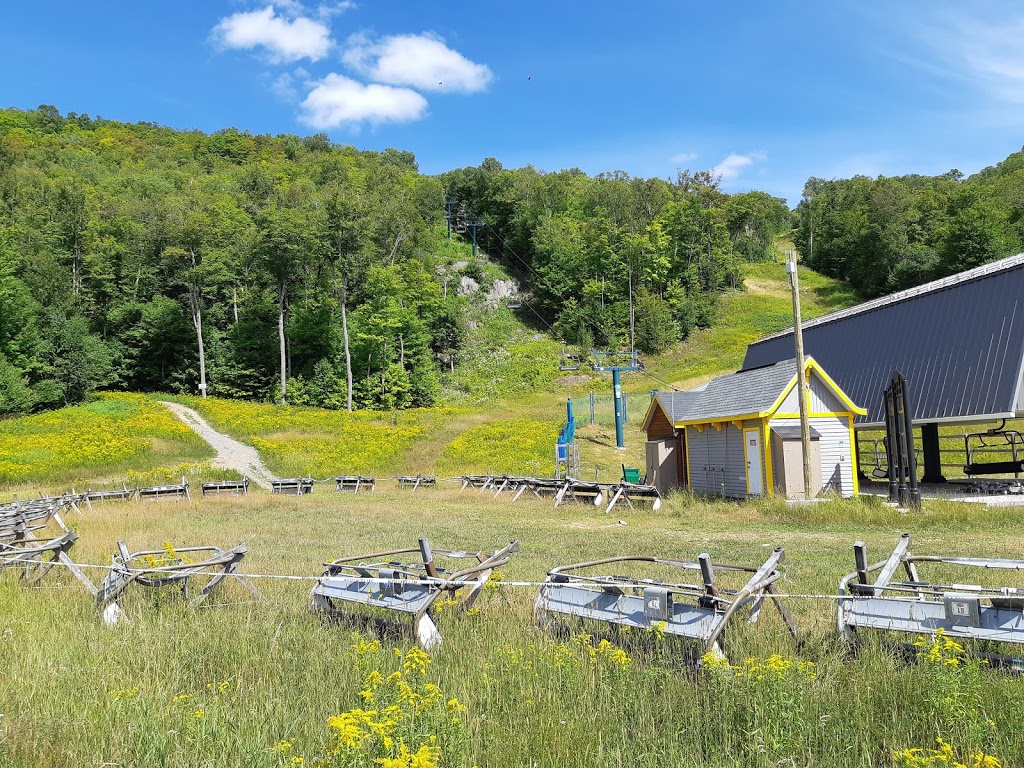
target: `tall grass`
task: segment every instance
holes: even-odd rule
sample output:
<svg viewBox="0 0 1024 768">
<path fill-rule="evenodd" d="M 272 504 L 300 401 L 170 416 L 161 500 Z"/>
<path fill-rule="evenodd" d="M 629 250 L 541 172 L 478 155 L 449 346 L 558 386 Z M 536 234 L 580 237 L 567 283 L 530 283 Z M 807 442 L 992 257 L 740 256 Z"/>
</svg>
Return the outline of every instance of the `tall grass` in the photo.
<svg viewBox="0 0 1024 768">
<path fill-rule="evenodd" d="M 456 411 L 448 408 L 418 409 L 391 412 L 357 411 L 352 413 L 308 407 L 284 406 L 209 398 L 175 397 L 170 398 L 195 409 L 216 429 L 255 446 L 269 469 L 283 476 L 308 475 L 323 478 L 338 474 L 394 472 L 401 465 L 405 453 L 418 441 L 426 436 L 429 427 L 440 428 Z"/>
<path fill-rule="evenodd" d="M 736 624 L 725 641 L 732 669 L 692 670 L 672 644 L 652 633 L 616 638 L 547 635 L 532 626 L 533 588 L 510 588 L 510 606 L 498 590 L 486 590 L 476 614 L 442 611 L 437 620 L 446 640 L 422 673 L 405 678 L 421 696 L 440 691 L 416 719 L 404 713 L 392 732 L 414 753 L 434 735 L 440 752 L 424 765 L 463 766 L 891 766 L 896 752 L 948 741 L 967 765 L 970 752 L 999 756 L 1005 766 L 1024 763 L 1024 735 L 1014 722 L 1024 700 L 1020 680 L 987 668 L 965 673 L 905 660 L 870 640 L 857 656 L 849 656 L 834 634 L 834 600 L 790 600 L 805 640 L 798 649 L 767 607 L 757 628 Z M 188 610 L 170 595 L 157 601 L 142 588 L 131 587 L 123 602 L 132 622 L 110 630 L 102 625 L 89 595 L 63 574 L 29 590 L 7 572 L 0 576 L 0 670 L 0 766 L 283 766 L 300 757 L 305 765 L 388 766 L 403 764 L 399 747 L 361 736 L 357 748 L 338 749 L 340 714 L 382 710 L 399 695 L 381 688 L 377 701 L 362 695 L 374 670 L 386 679 L 401 668 L 411 641 L 385 639 L 377 651 L 366 650 L 372 638 L 321 620 L 307 612 L 309 581 L 257 581 L 266 599 L 254 604 L 237 585 L 226 585 L 216 608 Z M 435 547 L 482 549 L 520 538 L 522 551 L 502 573 L 505 580 L 539 580 L 552 565 L 615 554 L 642 553 L 691 559 L 706 550 L 719 562 L 759 563 L 773 544 L 787 547 L 785 591 L 830 595 L 841 575 L 852 569 L 851 541 L 862 538 L 879 555 L 892 547 L 900 530 L 912 530 L 919 551 L 1013 556 L 1024 542 L 1024 513 L 1003 509 L 1001 528 L 992 529 L 993 513 L 965 505 L 951 530 L 941 526 L 942 510 L 902 518 L 872 504 L 839 502 L 792 512 L 779 503 L 744 505 L 672 496 L 660 512 L 629 512 L 626 526 L 612 525 L 595 509 L 522 499 L 513 506 L 475 494 L 379 492 L 369 497 L 318 495 L 298 499 L 256 495 L 183 504 L 101 505 L 75 522 L 82 537 L 72 554 L 79 562 L 106 563 L 118 537 L 134 548 L 247 541 L 251 550 L 243 571 L 313 577 L 326 559 L 406 545 L 427 533 Z"/>
<path fill-rule="evenodd" d="M 127 476 L 129 472 L 145 473 L 169 467 L 180 474 L 214 453 L 200 438 L 166 409 L 143 396 L 123 393 L 106 393 L 95 396 L 88 404 L 0 422 L 0 486 L 48 485 L 98 482 Z"/>
<path fill-rule="evenodd" d="M 559 427 L 551 422 L 542 422 L 529 419 L 512 419 L 492 422 L 462 432 L 446 446 L 438 463 L 439 471 L 454 473 L 482 473 L 490 471 L 496 474 L 537 474 L 540 467 L 547 471 L 554 462 L 554 449 Z"/>
</svg>

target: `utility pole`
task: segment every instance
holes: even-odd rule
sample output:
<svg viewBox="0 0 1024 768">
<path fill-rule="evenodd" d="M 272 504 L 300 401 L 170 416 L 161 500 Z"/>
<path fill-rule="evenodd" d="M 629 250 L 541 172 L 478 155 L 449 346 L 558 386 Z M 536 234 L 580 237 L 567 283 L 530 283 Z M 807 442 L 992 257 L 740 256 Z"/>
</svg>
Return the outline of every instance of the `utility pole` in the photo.
<svg viewBox="0 0 1024 768">
<path fill-rule="evenodd" d="M 632 280 L 631 263 L 627 258 L 628 285 L 629 295 L 629 318 L 630 340 L 630 349 L 635 351 L 635 318 L 633 300 L 633 293 Z"/>
<path fill-rule="evenodd" d="M 810 427 L 807 409 L 808 404 L 806 372 L 804 362 L 804 351 L 802 333 L 801 317 L 797 263 L 795 257 L 787 261 L 787 270 L 792 291 L 792 298 L 794 321 L 794 334 L 797 370 L 797 379 L 801 433 L 801 440 L 803 459 L 803 472 L 805 500 L 813 497 L 811 463 Z"/>
</svg>

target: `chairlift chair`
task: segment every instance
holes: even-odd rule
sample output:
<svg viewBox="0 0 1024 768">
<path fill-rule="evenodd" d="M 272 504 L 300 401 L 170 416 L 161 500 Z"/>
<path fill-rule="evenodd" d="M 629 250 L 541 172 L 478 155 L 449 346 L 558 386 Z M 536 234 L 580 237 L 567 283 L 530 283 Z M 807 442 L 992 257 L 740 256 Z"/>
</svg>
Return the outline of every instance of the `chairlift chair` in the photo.
<svg viewBox="0 0 1024 768">
<path fill-rule="evenodd" d="M 402 626 L 401 617 L 412 617 L 412 633 L 427 651 L 441 645 L 442 635 L 433 618 L 434 603 L 443 598 L 455 601 L 463 611 L 469 609 L 479 595 L 494 569 L 505 565 L 519 549 L 518 541 L 514 540 L 504 547 L 492 552 L 433 550 L 426 537 L 420 537 L 417 547 L 343 558 L 325 564 L 326 571 L 311 591 L 312 609 L 336 618 L 358 621 L 378 630 Z M 435 556 L 451 564 L 445 567 L 435 562 Z"/>
<path fill-rule="evenodd" d="M 149 588 L 179 587 L 186 602 L 194 606 L 204 602 L 220 583 L 229 577 L 240 583 L 255 599 L 262 599 L 262 595 L 254 584 L 236 570 L 248 551 L 245 542 L 227 551 L 215 546 L 164 547 L 165 549 L 131 552 L 124 541 L 117 541 L 117 553 L 112 556 L 112 564 L 96 595 L 97 605 L 107 626 L 114 626 L 126 618 L 119 601 L 128 586 L 133 583 Z"/>
<path fill-rule="evenodd" d="M 784 558 L 783 549 L 775 548 L 760 566 L 728 565 L 712 561 L 708 554 L 700 554 L 696 561 L 683 561 L 644 555 L 618 556 L 552 568 L 535 601 L 534 614 L 537 625 L 548 630 L 565 630 L 563 623 L 570 620 L 602 622 L 614 631 L 645 630 L 694 642 L 701 654 L 710 653 L 720 658 L 724 656 L 724 634 L 729 621 L 741 610 L 751 624 L 757 621 L 763 603 L 769 602 L 775 605 L 793 637 L 797 637 L 797 628 L 787 608 L 775 590 L 775 583 L 782 577 L 779 568 Z M 690 573 L 700 573 L 700 583 L 686 583 L 678 580 Z M 725 587 L 717 578 L 731 574 L 735 587 Z M 646 573 L 652 568 L 660 570 L 666 578 L 649 578 Z"/>
<path fill-rule="evenodd" d="M 558 368 L 561 371 L 579 371 L 582 365 L 580 356 L 577 354 L 565 352 L 565 345 L 563 342 L 561 355 Z"/>
<path fill-rule="evenodd" d="M 838 629 L 847 641 L 856 644 L 863 632 L 879 631 L 905 634 L 913 637 L 928 636 L 942 631 L 952 638 L 974 641 L 1002 643 L 1019 646 L 1010 654 L 988 653 L 982 655 L 995 663 L 1021 667 L 1019 647 L 1024 644 L 1024 588 L 1017 577 L 1015 585 L 991 585 L 999 573 L 1006 573 L 1006 580 L 1024 570 L 1023 560 L 949 555 L 912 555 L 910 534 L 903 534 L 887 559 L 873 564 L 869 562 L 865 543 L 854 543 L 855 569 L 840 581 L 837 617 Z M 974 569 L 975 579 L 990 573 L 989 585 L 953 583 L 948 575 L 951 567 L 965 572 Z M 932 570 L 931 579 L 921 572 Z M 901 580 L 899 571 L 905 571 L 905 578 Z"/>
<path fill-rule="evenodd" d="M 1024 471 L 1024 434 L 1016 430 L 1006 429 L 1006 418 L 1000 426 L 981 433 L 964 434 L 965 452 L 965 460 L 964 472 L 967 476 L 1005 474 L 1013 473 L 1016 478 Z M 1009 461 L 976 461 L 976 454 L 988 451 L 995 453 L 1009 453 L 1013 458 Z M 972 447 L 972 441 L 978 443 L 977 447 Z"/>
<path fill-rule="evenodd" d="M 57 498 L 36 500 L 23 504 L 0 505 L 0 570 L 9 567 L 19 569 L 26 583 L 35 584 L 58 563 L 65 567 L 92 591 L 96 590 L 90 580 L 70 558 L 68 553 L 78 538 L 78 534 L 68 528 L 59 513 L 71 505 L 67 500 Z"/>
</svg>

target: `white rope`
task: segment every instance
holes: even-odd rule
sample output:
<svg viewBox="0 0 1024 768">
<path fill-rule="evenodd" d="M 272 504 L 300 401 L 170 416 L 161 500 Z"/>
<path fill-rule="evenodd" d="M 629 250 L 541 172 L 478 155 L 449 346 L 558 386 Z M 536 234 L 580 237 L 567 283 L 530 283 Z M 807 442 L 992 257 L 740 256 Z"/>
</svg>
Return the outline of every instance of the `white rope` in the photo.
<svg viewBox="0 0 1024 768">
<path fill-rule="evenodd" d="M 424 578 L 415 580 L 395 578 L 355 577 L 343 576 L 347 582 L 361 584 L 388 584 L 392 583 L 446 586 L 468 586 L 470 582 L 453 582 L 443 579 Z M 319 582 L 324 576 L 243 573 L 236 571 L 222 575 L 229 577 L 289 581 L 304 581 Z M 857 599 L 852 595 L 801 593 L 764 593 L 765 599 L 783 599 L 836 600 Z M 602 587 L 606 586 L 627 589 L 642 589 L 653 585 L 642 582 L 632 583 L 620 581 L 588 581 L 583 586 Z M 553 583 L 548 581 L 504 581 L 494 582 L 497 587 L 524 588 L 539 588 Z M 89 569 L 107 571 L 115 570 L 128 573 L 134 570 L 144 572 L 148 569 L 130 569 L 117 565 L 102 565 L 75 562 L 72 566 L 82 569 Z M 8 563 L 7 567 L 25 564 L 43 564 L 68 568 L 73 567 L 60 561 L 50 561 L 26 559 Z M 873 599 L 904 600 L 907 598 L 879 595 Z M 174 571 L 156 571 L 155 575 L 165 574 L 173 577 Z M 183 567 L 198 566 L 202 563 L 193 563 Z"/>
</svg>

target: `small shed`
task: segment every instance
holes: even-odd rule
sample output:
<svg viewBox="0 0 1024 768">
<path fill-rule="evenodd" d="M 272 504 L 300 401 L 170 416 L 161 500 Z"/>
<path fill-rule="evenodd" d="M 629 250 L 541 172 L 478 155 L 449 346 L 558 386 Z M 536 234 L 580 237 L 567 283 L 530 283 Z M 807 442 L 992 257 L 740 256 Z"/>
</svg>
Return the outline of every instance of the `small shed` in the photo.
<svg viewBox="0 0 1024 768">
<path fill-rule="evenodd" d="M 714 378 L 700 387 L 684 392 L 656 392 L 642 425 L 647 435 L 647 481 L 664 491 L 681 486 L 697 493 L 740 498 L 778 494 L 791 498 L 804 497 L 803 468 L 795 359 Z M 827 492 L 849 498 L 858 492 L 853 420 L 863 413 L 810 356 L 804 360 L 808 381 L 808 404 L 812 449 L 812 486 L 816 496 Z"/>
</svg>

